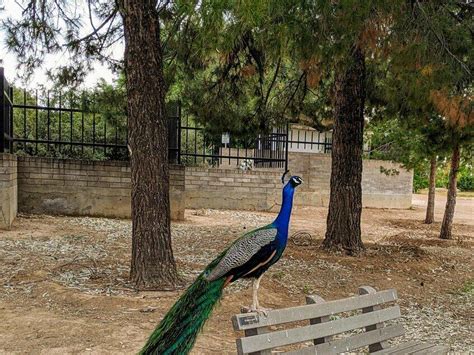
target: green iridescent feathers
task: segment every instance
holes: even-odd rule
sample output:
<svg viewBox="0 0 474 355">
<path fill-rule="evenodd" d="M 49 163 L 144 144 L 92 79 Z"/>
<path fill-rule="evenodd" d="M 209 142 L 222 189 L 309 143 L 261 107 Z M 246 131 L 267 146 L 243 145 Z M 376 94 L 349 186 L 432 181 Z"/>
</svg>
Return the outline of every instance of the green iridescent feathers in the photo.
<svg viewBox="0 0 474 355">
<path fill-rule="evenodd" d="M 150 354 L 156 355 L 187 354 L 192 348 L 199 332 L 208 318 L 209 318 L 214 307 L 222 296 L 225 279 L 220 279 L 210 282 L 206 280 L 203 275 L 217 264 L 224 253 L 222 253 L 219 257 L 215 259 L 177 301 L 156 328 L 139 354 L 149 355 Z"/>
</svg>

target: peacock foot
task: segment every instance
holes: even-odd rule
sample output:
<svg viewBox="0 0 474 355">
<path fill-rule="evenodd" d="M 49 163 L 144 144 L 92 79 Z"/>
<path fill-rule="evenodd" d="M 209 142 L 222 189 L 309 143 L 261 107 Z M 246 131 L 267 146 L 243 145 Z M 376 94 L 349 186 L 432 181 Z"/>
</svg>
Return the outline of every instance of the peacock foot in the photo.
<svg viewBox="0 0 474 355">
<path fill-rule="evenodd" d="M 255 307 L 251 306 L 249 307 L 244 307 L 247 309 L 247 313 L 258 313 L 259 315 L 263 315 L 266 317 L 268 317 L 268 312 L 272 310 L 271 308 Z"/>
</svg>

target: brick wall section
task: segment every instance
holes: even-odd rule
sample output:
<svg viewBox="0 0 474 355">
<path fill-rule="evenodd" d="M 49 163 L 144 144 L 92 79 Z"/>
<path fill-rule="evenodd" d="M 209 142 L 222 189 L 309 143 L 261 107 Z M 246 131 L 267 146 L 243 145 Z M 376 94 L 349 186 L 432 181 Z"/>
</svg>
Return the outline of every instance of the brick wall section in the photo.
<svg viewBox="0 0 474 355">
<path fill-rule="evenodd" d="M 256 170 L 244 172 L 237 169 L 206 168 L 194 167 L 187 167 L 185 176 L 186 186 L 186 208 L 193 208 L 237 209 L 250 210 L 275 210 L 280 202 L 281 194 L 281 185 L 280 180 L 281 174 L 281 170 L 276 171 L 270 170 L 271 171 Z"/>
<path fill-rule="evenodd" d="M 131 214 L 130 204 L 131 182 L 129 162 L 109 161 L 85 161 L 30 157 L 18 157 L 19 211 L 28 213 L 74 215 L 80 215 L 129 218 Z M 171 208 L 172 219 L 184 219 L 184 168 L 180 166 L 170 166 L 171 186 L 170 190 Z"/>
<path fill-rule="evenodd" d="M 15 155 L 1 153 L 0 156 L 0 229 L 9 229 L 17 214 L 17 159 Z"/>
<path fill-rule="evenodd" d="M 389 161 L 373 160 L 363 160 L 362 187 L 362 201 L 363 207 L 378 208 L 411 208 L 413 172 L 405 169 L 398 164 Z M 298 193 L 295 198 L 296 205 L 324 206 L 328 206 L 330 191 L 331 156 L 327 154 L 301 153 L 297 153 L 289 152 L 289 167 L 292 173 L 299 175 L 304 179 L 305 183 L 301 189 L 302 193 Z M 387 175 L 381 172 L 381 166 L 386 169 L 394 169 L 397 173 L 394 175 Z"/>
<path fill-rule="evenodd" d="M 99 161 L 82 161 L 27 157 L 18 157 L 18 167 L 15 156 L 2 155 L 0 169 L 0 189 L 3 217 L 3 224 L 8 227 L 16 214 L 16 169 L 18 169 L 18 207 L 20 211 L 28 213 L 101 216 L 126 218 L 130 217 L 130 168 L 127 162 Z M 279 209 L 281 198 L 281 177 L 282 169 L 258 169 L 246 172 L 234 169 L 187 167 L 173 165 L 170 169 L 170 181 L 171 213 L 174 220 L 183 220 L 185 208 L 201 208 L 234 209 L 274 211 Z M 407 208 L 411 207 L 412 174 L 396 164 L 384 161 L 365 160 L 363 167 L 363 206 L 379 208 Z M 329 201 L 329 188 L 331 165 L 331 156 L 322 154 L 289 152 L 289 166 L 292 174 L 300 175 L 305 181 L 295 196 L 295 206 L 327 206 Z M 391 176 L 380 172 L 381 165 L 386 169 L 395 169 L 399 173 Z"/>
<path fill-rule="evenodd" d="M 244 172 L 237 169 L 186 167 L 186 208 L 195 208 L 241 209 L 248 210 L 278 210 L 281 199 L 281 179 L 282 169 L 269 170 L 255 170 Z M 411 206 L 413 174 L 394 163 L 376 160 L 364 160 L 363 167 L 362 187 L 363 191 L 363 206 L 375 208 L 407 208 Z M 304 183 L 295 195 L 295 206 L 328 206 L 330 191 L 331 157 L 325 154 L 289 152 L 289 169 L 292 174 L 302 176 Z M 398 175 L 388 176 L 380 172 L 380 165 L 387 169 L 396 169 Z"/>
<path fill-rule="evenodd" d="M 413 170 L 409 171 L 398 164 L 393 162 L 377 160 L 364 160 L 363 169 L 362 185 L 363 197 L 363 206 L 377 208 L 410 208 L 412 204 L 413 176 Z M 388 175 L 381 171 L 381 166 L 385 169 L 390 169 L 395 173 L 392 175 Z"/>
</svg>

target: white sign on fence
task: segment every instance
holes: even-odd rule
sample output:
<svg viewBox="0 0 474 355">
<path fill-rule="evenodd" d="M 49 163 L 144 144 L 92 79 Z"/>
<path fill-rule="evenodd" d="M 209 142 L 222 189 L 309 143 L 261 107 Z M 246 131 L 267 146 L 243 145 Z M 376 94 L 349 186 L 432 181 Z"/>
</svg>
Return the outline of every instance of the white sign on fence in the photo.
<svg viewBox="0 0 474 355">
<path fill-rule="evenodd" d="M 230 136 L 228 132 L 226 132 L 222 134 L 222 144 L 226 145 L 230 143 Z"/>
</svg>

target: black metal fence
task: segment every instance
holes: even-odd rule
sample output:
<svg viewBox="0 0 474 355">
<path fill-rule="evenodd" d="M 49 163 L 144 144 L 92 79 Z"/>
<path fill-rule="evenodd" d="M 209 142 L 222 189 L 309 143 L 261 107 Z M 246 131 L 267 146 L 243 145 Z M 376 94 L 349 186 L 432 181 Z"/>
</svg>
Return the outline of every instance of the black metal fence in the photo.
<svg viewBox="0 0 474 355">
<path fill-rule="evenodd" d="M 328 136 L 328 132 L 320 132 L 313 130 L 290 130 L 288 138 L 288 146 L 290 151 L 311 152 L 315 152 L 327 154 L 331 153 L 332 141 L 332 134 Z"/>
<path fill-rule="evenodd" d="M 33 93 L 26 90 L 13 89 L 12 102 L 13 148 L 14 152 L 20 152 L 31 155 L 41 155 L 90 158 L 92 159 L 111 158 L 119 159 L 127 156 L 127 148 L 126 135 L 119 127 L 126 126 L 126 122 L 109 122 L 109 118 L 96 111 L 91 99 L 84 95 L 65 94 L 48 92 L 40 97 L 37 90 Z"/>
<path fill-rule="evenodd" d="M 287 168 L 287 147 L 288 127 L 281 127 L 268 134 L 254 134 L 251 136 L 232 134 L 225 132 L 214 133 L 210 130 L 206 130 L 186 115 L 180 119 L 181 123 L 179 137 L 180 139 L 180 147 L 179 158 L 181 162 L 187 165 L 221 166 L 238 167 L 244 170 L 254 168 Z"/>
<path fill-rule="evenodd" d="M 97 107 L 94 97 L 83 93 L 79 95 L 71 93 L 64 94 L 60 92 L 48 92 L 44 95 L 39 95 L 37 91 L 22 90 L 9 87 L 8 94 L 4 92 L 2 99 L 6 102 L 3 106 L 3 117 L 0 121 L 4 124 L 5 139 L 1 141 L 4 145 L 3 151 L 20 154 L 80 159 L 102 160 L 106 159 L 123 160 L 128 160 L 127 116 L 125 111 L 119 111 L 112 115 L 108 112 L 101 112 Z M 177 163 L 179 159 L 179 143 L 177 138 L 179 134 L 179 108 L 175 105 L 170 105 L 168 112 L 169 157 L 171 162 Z"/>
<path fill-rule="evenodd" d="M 125 108 L 115 107 L 112 112 L 102 110 L 92 93 L 75 93 L 47 92 L 41 96 L 37 91 L 15 89 L 10 86 L 4 75 L 4 69 L 0 67 L 0 102 L 2 106 L 0 113 L 0 152 L 10 152 L 20 154 L 80 159 L 102 160 L 106 159 L 123 160 L 128 159 L 127 118 Z M 321 141 L 318 132 L 312 132 L 310 138 L 305 131 L 304 136 L 289 130 L 288 124 L 274 129 L 269 133 L 231 134 L 205 129 L 188 115 L 182 115 L 180 105 L 170 105 L 167 109 L 168 115 L 169 162 L 191 165 L 240 167 L 241 169 L 264 168 L 287 168 L 289 151 L 298 151 L 299 147 L 310 147 L 325 153 L 330 152 L 331 142 L 327 139 Z M 314 138 L 313 134 L 318 134 L 318 139 Z"/>
<path fill-rule="evenodd" d="M 0 152 L 13 152 L 13 125 L 12 120 L 13 104 L 12 100 L 13 96 L 13 88 L 9 84 L 4 75 L 4 68 L 0 67 L 0 102 L 1 106 L 0 111 Z"/>
</svg>

